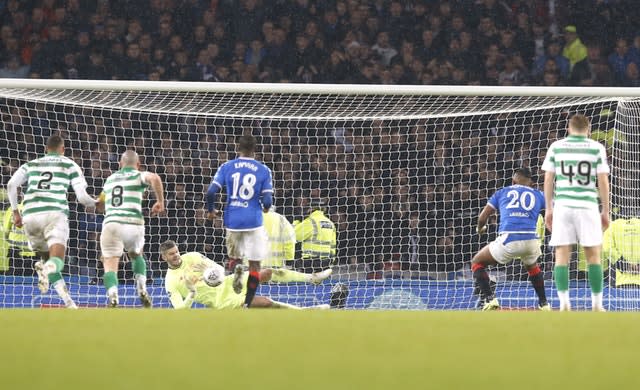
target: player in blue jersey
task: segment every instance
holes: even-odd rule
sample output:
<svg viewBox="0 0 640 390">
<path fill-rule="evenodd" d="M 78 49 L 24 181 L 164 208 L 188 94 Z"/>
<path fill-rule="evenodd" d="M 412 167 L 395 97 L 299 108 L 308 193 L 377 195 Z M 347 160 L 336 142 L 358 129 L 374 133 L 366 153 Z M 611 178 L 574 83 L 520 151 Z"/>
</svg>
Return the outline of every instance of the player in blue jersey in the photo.
<svg viewBox="0 0 640 390">
<path fill-rule="evenodd" d="M 249 261 L 249 277 L 246 285 L 247 289 L 244 306 L 248 309 L 254 297 L 259 284 L 260 276 L 260 262 L 268 256 L 269 245 L 267 235 L 263 226 L 263 211 L 268 211 L 272 204 L 272 196 L 273 192 L 271 171 L 268 167 L 254 159 L 256 144 L 256 140 L 251 134 L 238 137 L 237 146 L 238 157 L 225 163 L 219 167 L 207 192 L 207 206 L 209 213 L 209 219 L 215 219 L 220 213 L 216 208 L 218 192 L 226 187 L 226 206 L 224 210 L 224 225 L 227 231 L 226 238 L 227 253 L 229 261 L 240 264 L 244 258 Z M 243 286 L 239 283 L 235 283 L 233 287 L 236 293 L 240 293 Z M 242 272 L 241 265 L 237 265 L 235 272 Z"/>
<path fill-rule="evenodd" d="M 539 299 L 539 309 L 547 311 L 552 309 L 546 298 L 543 275 L 537 263 L 537 259 L 541 255 L 540 242 L 537 232 L 537 226 L 538 216 L 545 207 L 545 198 L 541 191 L 531 188 L 532 183 L 530 170 L 526 168 L 519 168 L 514 173 L 512 178 L 513 184 L 499 190 L 491 196 L 478 218 L 477 233 L 482 234 L 487 230 L 487 219 L 497 211 L 500 217 L 498 237 L 492 242 L 482 248 L 472 259 L 472 268 L 474 280 L 479 288 L 484 303 L 482 310 L 495 310 L 499 308 L 499 303 L 492 291 L 486 267 L 491 265 L 506 264 L 519 257 L 528 272 L 530 281 Z"/>
</svg>

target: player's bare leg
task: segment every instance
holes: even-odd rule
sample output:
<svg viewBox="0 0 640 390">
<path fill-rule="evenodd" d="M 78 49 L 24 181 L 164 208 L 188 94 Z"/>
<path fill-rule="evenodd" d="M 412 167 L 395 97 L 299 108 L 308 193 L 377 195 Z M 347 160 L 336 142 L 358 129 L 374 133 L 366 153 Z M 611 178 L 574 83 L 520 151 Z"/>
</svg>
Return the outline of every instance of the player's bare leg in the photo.
<svg viewBox="0 0 640 390">
<path fill-rule="evenodd" d="M 329 304 L 324 304 L 305 307 L 302 307 L 282 302 L 276 301 L 270 298 L 261 296 L 255 296 L 250 307 L 253 308 L 266 308 L 279 309 L 302 310 L 325 310 L 330 308 Z"/>
<path fill-rule="evenodd" d="M 119 257 L 114 256 L 112 257 L 104 258 L 102 259 L 104 270 L 103 281 L 107 294 L 108 299 L 107 302 L 107 306 L 114 308 L 119 305 L 118 288 L 118 279 L 117 274 L 119 266 Z"/>
<path fill-rule="evenodd" d="M 137 294 L 143 307 L 148 308 L 152 308 L 152 301 L 147 291 L 146 284 L 147 280 L 146 273 L 147 275 L 146 262 L 142 253 L 137 253 L 132 251 L 127 253 L 132 263 L 132 268 L 133 270 Z"/>
<path fill-rule="evenodd" d="M 279 283 L 300 282 L 316 284 L 319 284 L 326 279 L 330 277 L 333 271 L 330 267 L 322 271 L 309 274 L 296 271 L 284 268 L 274 268 L 272 281 Z"/>
<path fill-rule="evenodd" d="M 563 245 L 561 246 L 556 246 L 555 251 L 555 256 L 554 279 L 560 304 L 559 311 L 570 311 L 571 307 L 569 291 L 569 276 L 568 265 L 571 254 L 572 245 Z"/>
<path fill-rule="evenodd" d="M 602 312 L 606 311 L 603 304 L 603 271 L 600 259 L 601 246 L 593 246 L 591 247 L 584 247 L 585 254 L 588 266 L 588 278 L 592 293 L 591 295 L 592 311 L 598 311 Z"/>
<path fill-rule="evenodd" d="M 67 308 L 77 309 L 77 306 L 70 295 L 61 273 L 64 266 L 63 260 L 66 248 L 64 244 L 54 243 L 48 249 L 48 253 L 42 254 L 42 258 L 47 261 L 38 261 L 34 266 L 38 276 L 38 286 L 42 294 L 47 293 L 49 286 L 53 286 L 55 290 L 62 300 Z"/>
<path fill-rule="evenodd" d="M 546 311 L 551 311 L 551 306 L 548 302 L 546 297 L 546 293 L 544 287 L 544 280 L 542 272 L 538 264 L 536 263 L 530 265 L 525 265 L 529 276 L 529 279 L 535 291 L 539 301 L 538 306 L 539 310 Z"/>
<path fill-rule="evenodd" d="M 483 302 L 482 311 L 496 310 L 500 308 L 499 302 L 493 293 L 491 289 L 489 276 L 486 271 L 486 267 L 492 265 L 496 265 L 497 263 L 490 253 L 488 244 L 473 257 L 471 269 L 472 269 L 474 279 L 479 287 L 481 294 L 481 298 Z"/>
<path fill-rule="evenodd" d="M 249 277 L 247 281 L 247 289 L 244 306 L 246 308 L 250 308 L 260 282 L 260 261 L 255 261 L 249 260 Z"/>
</svg>

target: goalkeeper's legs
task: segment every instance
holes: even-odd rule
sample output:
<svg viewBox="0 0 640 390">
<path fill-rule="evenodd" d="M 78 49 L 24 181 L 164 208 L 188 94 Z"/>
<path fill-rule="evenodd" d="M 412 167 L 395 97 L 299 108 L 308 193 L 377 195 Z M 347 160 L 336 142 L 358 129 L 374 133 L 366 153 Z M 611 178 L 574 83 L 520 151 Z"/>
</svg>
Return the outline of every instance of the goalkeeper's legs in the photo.
<svg viewBox="0 0 640 390">
<path fill-rule="evenodd" d="M 591 289 L 592 305 L 592 311 L 605 311 L 603 303 L 603 270 L 600 258 L 601 246 L 593 246 L 591 247 L 584 247 L 586 257 L 588 265 L 588 278 Z"/>
<path fill-rule="evenodd" d="M 305 273 L 298 272 L 293 270 L 282 268 L 275 268 L 272 270 L 272 274 L 271 281 L 278 283 L 301 282 L 308 283 L 319 284 L 326 279 L 332 274 L 333 270 L 329 268 L 319 272 L 309 274 Z"/>
<path fill-rule="evenodd" d="M 571 254 L 572 245 L 563 245 L 561 246 L 556 246 L 555 251 L 555 256 L 554 279 L 560 304 L 559 311 L 571 311 L 571 306 L 569 294 L 569 276 L 568 265 Z"/>
<path fill-rule="evenodd" d="M 109 257 L 103 257 L 102 259 L 104 270 L 103 281 L 107 294 L 108 299 L 107 304 L 108 307 L 116 307 L 119 305 L 118 288 L 118 279 L 117 274 L 119 266 L 119 261 L 120 257 L 116 256 Z"/>
<path fill-rule="evenodd" d="M 481 299 L 484 304 L 483 306 L 483 310 L 494 310 L 499 308 L 499 304 L 493 293 L 491 288 L 489 276 L 486 270 L 486 267 L 492 265 L 496 265 L 497 263 L 490 253 L 488 244 L 480 250 L 473 258 L 471 267 L 475 281 L 480 290 Z"/>
</svg>

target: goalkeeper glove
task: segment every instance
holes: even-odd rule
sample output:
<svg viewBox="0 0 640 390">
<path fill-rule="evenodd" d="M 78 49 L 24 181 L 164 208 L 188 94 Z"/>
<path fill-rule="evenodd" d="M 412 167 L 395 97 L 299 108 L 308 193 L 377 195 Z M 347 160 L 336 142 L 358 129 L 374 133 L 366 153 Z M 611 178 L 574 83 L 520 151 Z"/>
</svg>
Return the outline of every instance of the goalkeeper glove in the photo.
<svg viewBox="0 0 640 390">
<path fill-rule="evenodd" d="M 487 229 L 487 225 L 485 225 L 481 227 L 481 228 L 477 226 L 476 229 L 476 233 L 480 235 L 482 235 L 486 233 L 488 228 Z"/>
</svg>

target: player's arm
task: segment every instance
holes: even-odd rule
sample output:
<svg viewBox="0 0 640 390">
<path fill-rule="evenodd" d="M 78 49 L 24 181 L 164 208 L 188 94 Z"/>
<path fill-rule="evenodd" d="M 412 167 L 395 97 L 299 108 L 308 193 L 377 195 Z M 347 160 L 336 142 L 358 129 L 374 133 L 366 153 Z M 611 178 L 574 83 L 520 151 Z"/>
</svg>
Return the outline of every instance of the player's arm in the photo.
<svg viewBox="0 0 640 390">
<path fill-rule="evenodd" d="M 105 210 L 105 204 L 106 194 L 103 190 L 98 197 L 96 205 L 96 211 L 100 213 L 103 213 Z"/>
<path fill-rule="evenodd" d="M 27 180 L 26 167 L 23 165 L 14 173 L 7 184 L 7 188 L 8 196 L 13 213 L 14 223 L 17 227 L 22 227 L 22 218 L 20 213 L 18 209 L 19 204 L 18 201 L 18 188 L 24 184 Z"/>
<path fill-rule="evenodd" d="M 191 292 L 191 288 L 186 297 L 183 298 L 181 294 L 176 287 L 174 280 L 166 280 L 166 290 L 169 296 L 169 299 L 174 309 L 190 309 L 194 301 L 196 295 L 195 288 Z"/>
<path fill-rule="evenodd" d="M 271 170 L 267 168 L 265 178 L 262 184 L 261 201 L 264 211 L 267 212 L 273 204 L 273 190 L 272 177 Z"/>
<path fill-rule="evenodd" d="M 555 183 L 555 172 L 551 171 L 545 171 L 544 182 L 543 190 L 544 188 L 545 207 L 546 205 L 545 214 L 545 223 L 547 230 L 551 231 L 552 227 L 553 209 L 552 205 Z"/>
<path fill-rule="evenodd" d="M 478 218 L 476 230 L 478 234 L 482 234 L 486 232 L 487 228 L 487 222 L 490 217 L 495 214 L 496 210 L 491 204 L 487 203 L 479 215 Z"/>
<path fill-rule="evenodd" d="M 555 182 L 555 155 L 554 142 L 549 149 L 541 166 L 541 170 L 545 171 L 543 190 L 545 204 L 545 226 L 551 233 L 553 216 L 553 201 Z"/>
<path fill-rule="evenodd" d="M 86 190 L 88 186 L 86 180 L 82 171 L 80 167 L 74 162 L 71 168 L 70 176 L 71 180 L 71 184 L 75 193 L 78 202 L 88 208 L 95 208 L 98 201 L 89 195 Z"/>
<path fill-rule="evenodd" d="M 598 173 L 597 176 L 598 183 L 597 185 L 601 204 L 601 208 L 602 228 L 607 229 L 609 225 L 610 205 L 609 201 L 610 187 L 609 182 L 608 173 Z"/>
<path fill-rule="evenodd" d="M 225 170 L 226 164 L 223 164 L 218 170 L 214 176 L 212 181 L 207 191 L 206 196 L 206 203 L 208 214 L 209 219 L 215 218 L 219 215 L 219 211 L 216 207 L 218 200 L 218 194 L 222 189 L 224 181 Z"/>
<path fill-rule="evenodd" d="M 162 213 L 165 209 L 165 204 L 164 191 L 163 184 L 161 178 L 157 174 L 149 172 L 144 172 L 143 177 L 144 182 L 148 184 L 151 188 L 155 195 L 156 201 L 152 207 L 151 212 L 151 216 L 156 215 Z"/>
</svg>

